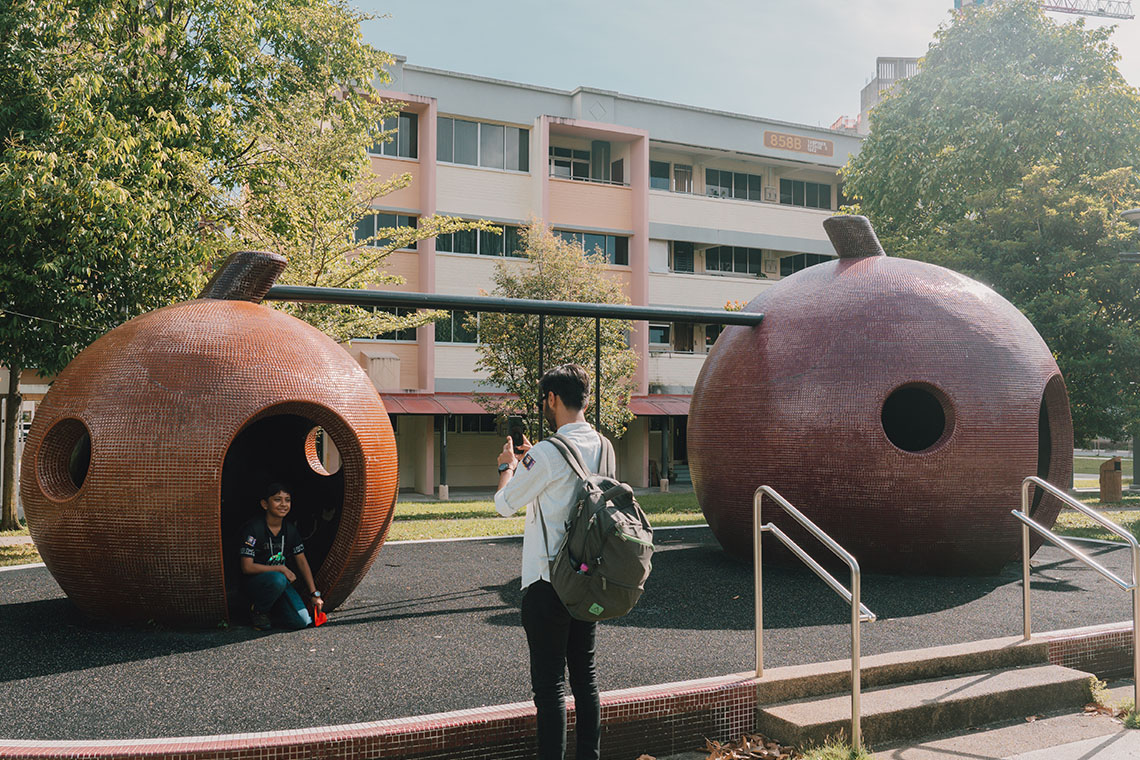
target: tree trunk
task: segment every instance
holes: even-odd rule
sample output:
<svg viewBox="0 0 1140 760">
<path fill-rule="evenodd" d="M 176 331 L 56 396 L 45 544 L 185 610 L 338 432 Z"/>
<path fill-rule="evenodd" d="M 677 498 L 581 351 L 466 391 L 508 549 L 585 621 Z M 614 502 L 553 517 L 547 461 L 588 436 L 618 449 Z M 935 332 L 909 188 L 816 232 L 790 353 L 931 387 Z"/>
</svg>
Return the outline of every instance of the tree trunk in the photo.
<svg viewBox="0 0 1140 760">
<path fill-rule="evenodd" d="M 17 514 L 16 451 L 17 434 L 22 400 L 18 392 L 21 370 L 20 366 L 10 366 L 9 371 L 9 383 L 5 398 L 4 437 L 2 464 L 2 481 L 3 485 L 2 504 L 0 511 L 0 530 L 18 530 L 20 526 Z"/>
</svg>

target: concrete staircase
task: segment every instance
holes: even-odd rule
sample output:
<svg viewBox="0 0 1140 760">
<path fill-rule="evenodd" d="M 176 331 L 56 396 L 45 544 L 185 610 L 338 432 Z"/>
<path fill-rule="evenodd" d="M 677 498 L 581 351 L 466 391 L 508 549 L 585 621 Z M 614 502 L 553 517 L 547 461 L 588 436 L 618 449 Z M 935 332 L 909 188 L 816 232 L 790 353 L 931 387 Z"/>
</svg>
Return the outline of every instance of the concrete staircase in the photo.
<svg viewBox="0 0 1140 760">
<path fill-rule="evenodd" d="M 1090 700 L 1090 674 L 1049 663 L 1045 642 L 1024 642 L 1019 638 L 1006 638 L 945 647 L 892 653 L 862 658 L 862 728 L 865 744 L 872 747 L 1000 721 L 1070 709 L 1078 710 Z M 758 685 L 757 731 L 780 741 L 801 746 L 821 743 L 829 737 L 850 735 L 850 661 L 842 661 L 767 670 Z"/>
</svg>

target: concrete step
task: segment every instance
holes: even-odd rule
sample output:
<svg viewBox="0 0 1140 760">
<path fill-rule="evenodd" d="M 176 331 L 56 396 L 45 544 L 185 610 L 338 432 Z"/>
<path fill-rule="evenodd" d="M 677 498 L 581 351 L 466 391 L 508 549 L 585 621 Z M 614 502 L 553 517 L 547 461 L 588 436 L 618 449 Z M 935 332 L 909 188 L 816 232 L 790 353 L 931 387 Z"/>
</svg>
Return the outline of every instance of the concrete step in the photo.
<svg viewBox="0 0 1140 760">
<path fill-rule="evenodd" d="M 1048 663 L 1048 643 L 1042 639 L 1024 641 L 1019 635 L 929 648 L 899 651 L 863 657 L 861 663 L 861 683 L 864 690 L 895 684 L 973 673 Z M 757 686 L 758 704 L 770 704 L 850 691 L 851 663 L 847 659 L 766 669 Z"/>
<path fill-rule="evenodd" d="M 987 671 L 866 690 L 862 695 L 862 728 L 865 744 L 873 746 L 1010 719 L 1083 706 L 1090 698 L 1090 674 L 1056 665 L 1036 665 L 1019 668 Z M 756 730 L 779 741 L 800 746 L 822 742 L 829 737 L 849 736 L 851 715 L 850 693 L 787 702 L 758 708 L 756 719 Z"/>
</svg>

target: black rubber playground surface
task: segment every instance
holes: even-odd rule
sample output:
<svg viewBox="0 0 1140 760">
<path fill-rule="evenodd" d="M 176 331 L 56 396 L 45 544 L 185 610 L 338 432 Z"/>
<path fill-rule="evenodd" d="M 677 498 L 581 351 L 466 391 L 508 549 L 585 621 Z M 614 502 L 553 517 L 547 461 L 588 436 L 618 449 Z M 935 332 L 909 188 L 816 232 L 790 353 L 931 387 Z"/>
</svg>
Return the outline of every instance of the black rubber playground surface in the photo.
<svg viewBox="0 0 1140 760">
<path fill-rule="evenodd" d="M 0 739 L 68 739 L 161 737 L 277 730 L 388 719 L 529 700 L 526 646 L 518 619 L 521 538 L 386 545 L 366 580 L 325 627 L 297 632 L 258 633 L 246 627 L 191 632 L 101 625 L 82 619 L 43 567 L 0 572 L 0 704 L 5 706 Z M 659 531 L 654 571 L 640 604 L 628 617 L 600 626 L 598 665 L 603 690 L 730 674 L 754 668 L 752 569 L 725 556 L 706 528 Z M 864 575 L 864 600 L 882 619 L 863 627 L 863 652 L 868 655 L 1021 633 L 1020 564 L 1011 564 L 1001 576 L 980 578 L 910 578 Z M 848 657 L 850 609 L 806 569 L 770 568 L 765 570 L 765 660 L 768 667 Z M 1048 546 L 1037 553 L 1033 589 L 1035 631 L 1045 631 L 1130 619 L 1129 595 Z M 1110 569 L 1128 577 L 1128 550 L 1096 546 L 1091 552 Z"/>
</svg>

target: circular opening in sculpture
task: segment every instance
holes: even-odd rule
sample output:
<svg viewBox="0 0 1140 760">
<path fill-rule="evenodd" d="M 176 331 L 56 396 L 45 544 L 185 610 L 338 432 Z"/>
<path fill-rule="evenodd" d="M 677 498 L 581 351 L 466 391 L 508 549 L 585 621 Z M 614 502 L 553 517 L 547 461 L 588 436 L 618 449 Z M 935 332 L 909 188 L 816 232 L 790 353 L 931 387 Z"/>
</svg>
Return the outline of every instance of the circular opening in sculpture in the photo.
<svg viewBox="0 0 1140 760">
<path fill-rule="evenodd" d="M 91 438 L 87 427 L 79 419 L 67 418 L 59 421 L 48 431 L 41 446 L 37 462 L 37 474 L 41 489 L 50 499 L 65 500 L 74 497 L 82 487 L 87 477 L 91 459 Z"/>
<path fill-rule="evenodd" d="M 940 390 L 929 384 L 914 383 L 899 387 L 888 396 L 882 407 L 881 420 L 883 429 L 891 443 L 900 449 L 908 452 L 919 453 L 933 448 L 951 433 L 953 423 L 952 412 L 949 402 Z"/>
<path fill-rule="evenodd" d="M 306 557 L 314 573 L 320 569 L 337 535 L 346 497 L 346 475 L 353 471 L 353 465 L 345 460 L 345 446 L 352 450 L 352 430 L 328 409 L 302 402 L 289 402 L 263 412 L 245 425 L 229 445 L 222 466 L 221 499 L 221 524 L 224 570 L 229 580 L 239 578 L 238 557 L 242 526 L 249 520 L 263 516 L 260 500 L 267 484 L 282 482 L 292 494 L 292 509 L 287 519 L 296 524 L 304 543 Z M 319 455 L 318 439 L 331 447 L 334 434 L 343 445 L 322 450 L 327 457 L 334 449 L 338 458 L 335 468 L 330 472 Z"/>
<path fill-rule="evenodd" d="M 331 436 L 320 425 L 311 429 L 305 438 L 305 456 L 310 468 L 316 473 L 323 476 L 330 476 L 335 474 L 340 470 L 341 464 L 340 454 Z"/>
</svg>

